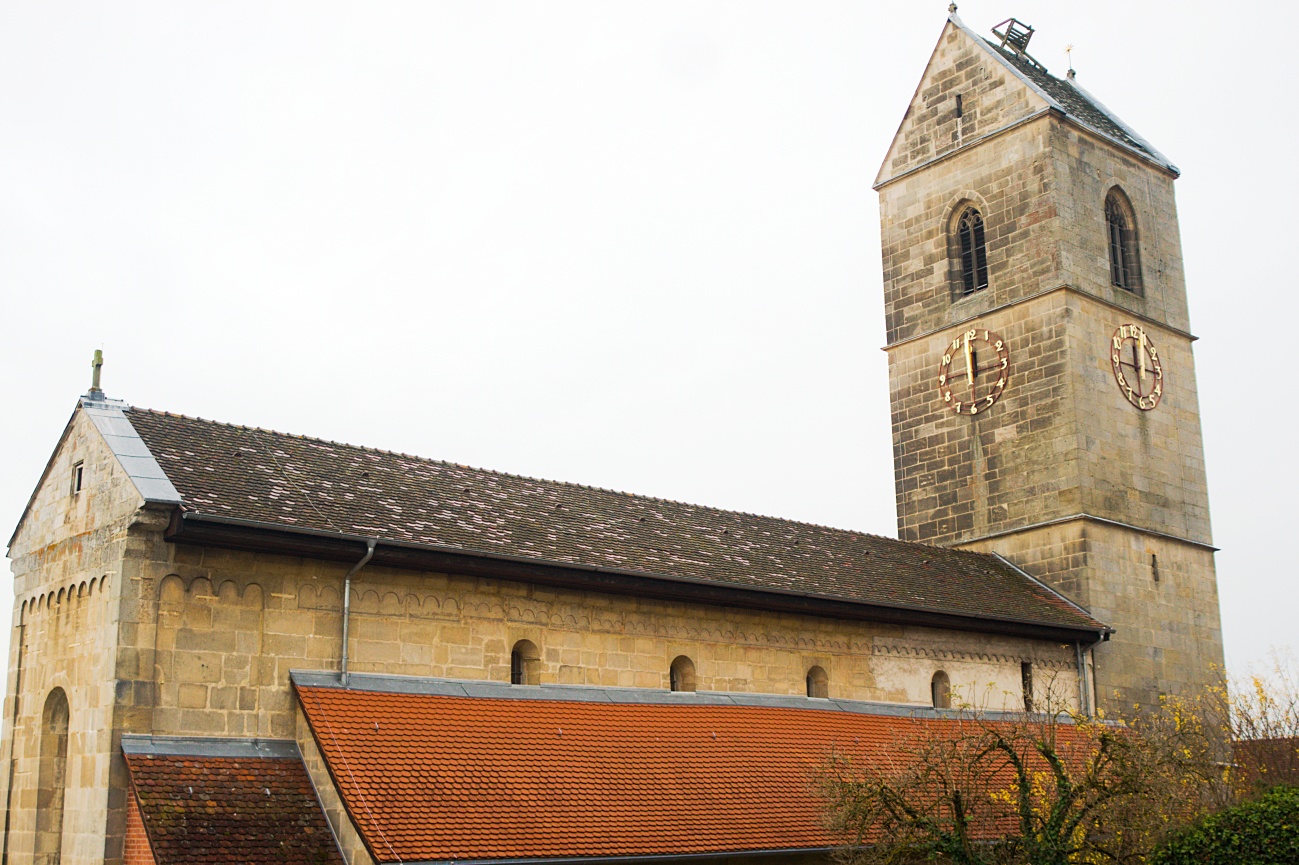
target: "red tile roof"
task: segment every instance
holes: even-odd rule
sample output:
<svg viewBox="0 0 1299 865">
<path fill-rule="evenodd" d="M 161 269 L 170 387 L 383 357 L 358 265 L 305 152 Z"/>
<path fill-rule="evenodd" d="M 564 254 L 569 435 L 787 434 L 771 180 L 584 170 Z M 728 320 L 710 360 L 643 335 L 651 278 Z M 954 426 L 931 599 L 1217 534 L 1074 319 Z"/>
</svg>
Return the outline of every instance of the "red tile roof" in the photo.
<svg viewBox="0 0 1299 865">
<path fill-rule="evenodd" d="M 257 757 L 249 758 L 125 753 L 147 838 L 157 865 L 196 863 L 240 865 L 247 863 L 325 865 L 343 862 L 300 757 L 293 759 Z"/>
<path fill-rule="evenodd" d="M 701 704 L 688 694 L 655 704 L 470 697 L 351 690 L 294 683 L 298 697 L 345 806 L 378 862 L 682 854 L 829 847 L 836 843 L 823 826 L 821 806 L 812 791 L 813 773 L 833 751 L 857 761 L 877 761 L 918 725 L 952 725 L 957 723 L 823 709 Z"/>
</svg>

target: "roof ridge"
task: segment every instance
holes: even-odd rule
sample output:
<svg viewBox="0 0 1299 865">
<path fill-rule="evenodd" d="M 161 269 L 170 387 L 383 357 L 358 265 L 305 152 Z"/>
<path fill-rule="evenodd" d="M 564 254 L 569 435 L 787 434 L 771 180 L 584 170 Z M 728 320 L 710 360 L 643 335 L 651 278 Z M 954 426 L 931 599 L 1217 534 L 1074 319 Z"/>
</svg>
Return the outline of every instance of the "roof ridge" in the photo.
<svg viewBox="0 0 1299 865">
<path fill-rule="evenodd" d="M 907 540 L 860 530 L 796 519 L 735 509 L 731 509 L 623 490 L 486 468 L 397 451 L 306 435 L 284 432 L 263 427 L 231 423 L 198 416 L 134 406 L 130 406 L 128 410 L 216 425 L 226 428 L 257 432 L 355 449 L 364 452 L 416 460 L 425 463 L 480 472 L 497 476 L 610 494 L 646 501 L 658 502 L 718 513 L 750 517 L 835 532 L 844 532 L 896 543 L 905 546 L 919 547 L 989 559 L 987 554 Z"/>
</svg>

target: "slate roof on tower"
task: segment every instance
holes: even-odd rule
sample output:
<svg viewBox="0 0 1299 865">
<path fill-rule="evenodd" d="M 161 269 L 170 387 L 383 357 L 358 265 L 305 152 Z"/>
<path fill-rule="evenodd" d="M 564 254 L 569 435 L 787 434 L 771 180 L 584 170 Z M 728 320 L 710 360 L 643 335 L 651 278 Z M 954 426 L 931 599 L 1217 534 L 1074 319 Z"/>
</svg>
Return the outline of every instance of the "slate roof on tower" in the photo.
<svg viewBox="0 0 1299 865">
<path fill-rule="evenodd" d="M 179 494 L 185 522 L 216 520 L 289 531 L 363 538 L 442 551 L 702 585 L 832 600 L 847 604 L 963 617 L 970 621 L 1026 623 L 1100 636 L 1107 627 L 1073 604 L 996 556 L 929 546 L 850 531 L 485 470 L 406 455 L 132 407 L 123 414 Z"/>
<path fill-rule="evenodd" d="M 1014 51 L 982 37 L 971 30 L 953 13 L 949 18 L 953 24 L 965 31 L 980 44 L 987 46 L 991 54 L 1004 64 L 1055 108 L 1079 124 L 1112 140 L 1143 157 L 1176 174 L 1181 173 L 1167 158 L 1071 78 L 1062 80 L 1050 74 L 1044 66 L 1031 62 Z"/>
</svg>

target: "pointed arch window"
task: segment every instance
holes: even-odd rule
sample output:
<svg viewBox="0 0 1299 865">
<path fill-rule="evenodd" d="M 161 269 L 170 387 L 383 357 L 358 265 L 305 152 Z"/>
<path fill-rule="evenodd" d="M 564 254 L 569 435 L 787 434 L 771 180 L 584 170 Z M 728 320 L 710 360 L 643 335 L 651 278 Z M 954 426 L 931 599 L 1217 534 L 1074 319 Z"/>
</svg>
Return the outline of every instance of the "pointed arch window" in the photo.
<svg viewBox="0 0 1299 865">
<path fill-rule="evenodd" d="M 963 297 L 988 287 L 988 272 L 984 222 L 980 212 L 976 208 L 968 207 L 962 212 L 957 223 L 957 238 L 959 246 L 960 292 Z"/>
<path fill-rule="evenodd" d="M 1111 281 L 1112 285 L 1134 293 L 1140 293 L 1140 273 L 1135 218 L 1130 204 L 1120 189 L 1116 188 L 1108 192 L 1105 203 L 1105 212 Z"/>
</svg>

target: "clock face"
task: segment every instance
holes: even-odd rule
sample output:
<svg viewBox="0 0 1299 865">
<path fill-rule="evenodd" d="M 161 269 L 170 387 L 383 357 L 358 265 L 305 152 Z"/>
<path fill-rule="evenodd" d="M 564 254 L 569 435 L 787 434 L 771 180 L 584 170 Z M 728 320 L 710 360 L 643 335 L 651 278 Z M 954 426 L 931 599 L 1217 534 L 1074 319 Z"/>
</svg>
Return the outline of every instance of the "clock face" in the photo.
<svg viewBox="0 0 1299 865">
<path fill-rule="evenodd" d="M 1163 393 L 1163 369 L 1162 360 L 1146 333 L 1137 324 L 1125 324 L 1116 329 L 1111 342 L 1111 361 L 1116 380 L 1121 391 L 1130 403 L 1141 410 L 1150 411 L 1158 405 Z"/>
<path fill-rule="evenodd" d="M 974 415 L 989 409 L 1002 394 L 1007 384 L 1009 351 L 1004 339 L 996 333 L 985 329 L 975 328 L 964 331 L 945 347 L 939 374 L 939 391 L 946 406 L 955 413 Z"/>
</svg>

